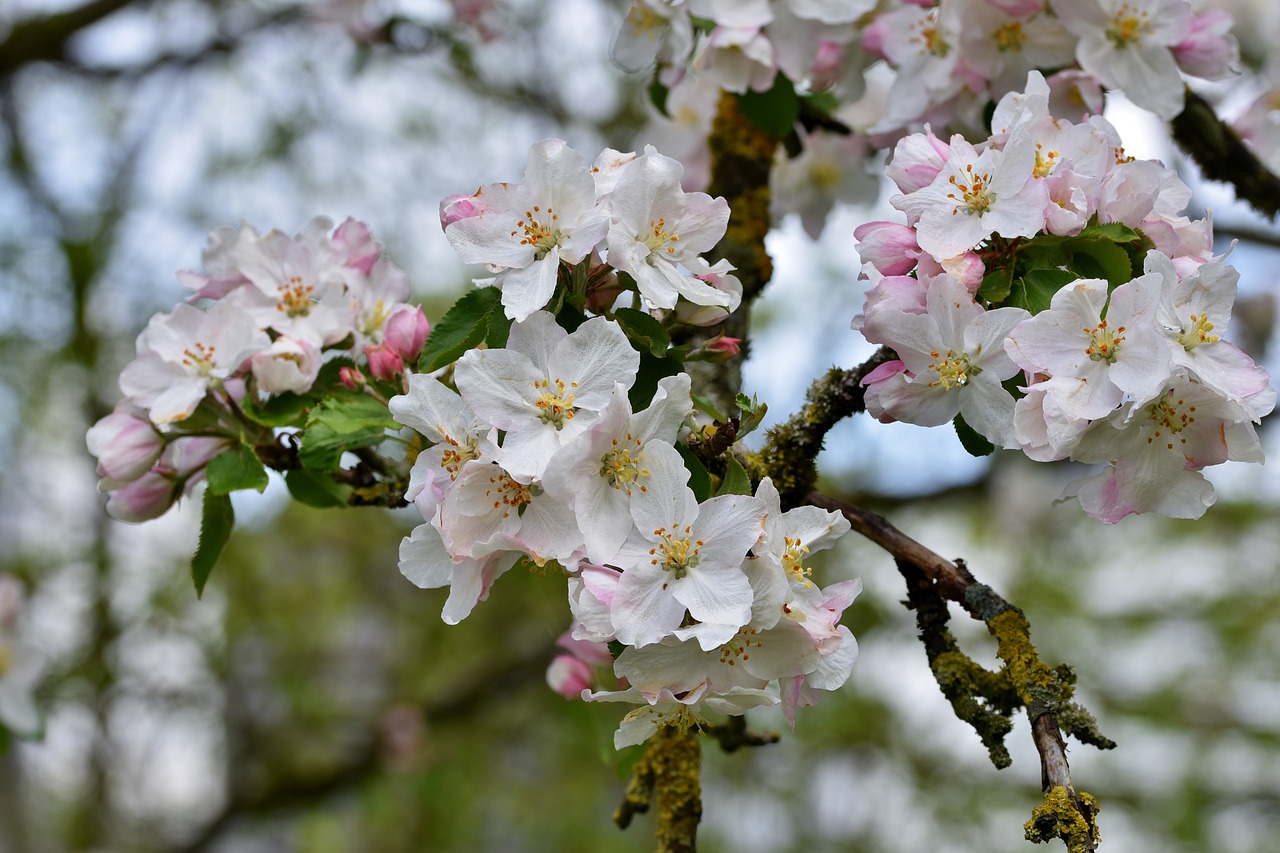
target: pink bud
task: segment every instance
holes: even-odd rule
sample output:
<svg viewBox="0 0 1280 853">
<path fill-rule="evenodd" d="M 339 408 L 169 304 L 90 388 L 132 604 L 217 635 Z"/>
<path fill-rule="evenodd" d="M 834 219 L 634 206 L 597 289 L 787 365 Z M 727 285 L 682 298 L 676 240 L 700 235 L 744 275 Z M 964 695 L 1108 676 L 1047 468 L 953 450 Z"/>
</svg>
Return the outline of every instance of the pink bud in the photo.
<svg viewBox="0 0 1280 853">
<path fill-rule="evenodd" d="M 594 666 L 611 666 L 613 662 L 613 657 L 606 643 L 575 639 L 572 635 L 572 629 L 563 633 L 556 641 L 557 646 L 587 664 Z"/>
<path fill-rule="evenodd" d="M 348 390 L 359 391 L 366 383 L 364 376 L 358 369 L 349 366 L 345 366 L 339 369 L 339 380 Z"/>
<path fill-rule="evenodd" d="M 1219 80 L 1236 76 L 1240 56 L 1238 43 L 1230 31 L 1232 20 L 1230 14 L 1222 10 L 1211 10 L 1195 16 L 1186 39 L 1173 47 L 1173 54 L 1181 69 L 1191 75 L 1209 80 Z"/>
<path fill-rule="evenodd" d="M 368 275 L 383 248 L 373 238 L 370 230 L 366 224 L 349 217 L 335 231 L 332 238 L 332 245 L 344 258 L 344 265 Z"/>
<path fill-rule="evenodd" d="M 369 363 L 370 373 L 377 381 L 389 381 L 401 376 L 404 370 L 404 363 L 401 357 L 385 341 L 377 346 L 366 346 L 364 351 Z"/>
<path fill-rule="evenodd" d="M 819 44 L 811 70 L 811 78 L 813 89 L 818 90 L 826 88 L 835 83 L 839 76 L 844 50 L 843 45 L 832 39 L 823 38 L 819 40 Z"/>
<path fill-rule="evenodd" d="M 384 341 L 405 363 L 415 361 L 421 353 L 431 327 L 421 306 L 413 307 L 405 304 L 393 310 L 384 325 Z"/>
<path fill-rule="evenodd" d="M 583 662 L 569 655 L 557 655 L 547 669 L 546 678 L 548 685 L 555 691 L 567 699 L 579 699 L 582 691 L 590 689 L 595 685 L 592 670 Z"/>
<path fill-rule="evenodd" d="M 110 492 L 106 508 L 109 515 L 121 521 L 140 522 L 157 518 L 165 513 L 177 499 L 180 491 L 176 482 L 165 474 L 154 469 L 116 490 Z"/>
<path fill-rule="evenodd" d="M 703 348 L 707 351 L 714 354 L 712 361 L 718 363 L 725 363 L 740 354 L 742 341 L 738 338 L 720 335 L 705 342 Z"/>
<path fill-rule="evenodd" d="M 159 457 L 164 447 L 164 437 L 155 428 L 142 410 L 121 403 L 114 412 L 98 421 L 87 433 L 86 440 L 90 453 L 98 458 L 98 475 L 112 480 L 126 482 L 134 480 L 149 470 Z"/>
<path fill-rule="evenodd" d="M 876 221 L 863 224 L 854 230 L 854 238 L 859 241 L 856 247 L 864 263 L 869 263 L 884 276 L 903 276 L 916 266 L 915 254 L 920 252 L 915 230 L 904 224 L 885 221 Z"/>
<path fill-rule="evenodd" d="M 459 194 L 448 196 L 440 202 L 440 218 L 442 229 L 447 229 L 449 225 L 461 220 L 474 217 L 483 212 L 483 208 L 477 201 L 480 192 L 474 195 Z"/>
</svg>

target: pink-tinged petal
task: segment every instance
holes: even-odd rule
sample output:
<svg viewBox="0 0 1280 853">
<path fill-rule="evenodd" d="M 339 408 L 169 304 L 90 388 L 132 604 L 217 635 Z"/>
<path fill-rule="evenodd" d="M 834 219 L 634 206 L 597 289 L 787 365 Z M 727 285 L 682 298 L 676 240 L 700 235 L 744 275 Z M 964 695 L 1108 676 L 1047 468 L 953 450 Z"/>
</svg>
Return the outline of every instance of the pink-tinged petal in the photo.
<svg viewBox="0 0 1280 853">
<path fill-rule="evenodd" d="M 441 588 L 450 585 L 455 566 L 440 534 L 432 525 L 425 523 L 415 527 L 409 536 L 402 540 L 399 551 L 399 567 L 402 574 L 417 587 L 425 589 Z"/>
</svg>

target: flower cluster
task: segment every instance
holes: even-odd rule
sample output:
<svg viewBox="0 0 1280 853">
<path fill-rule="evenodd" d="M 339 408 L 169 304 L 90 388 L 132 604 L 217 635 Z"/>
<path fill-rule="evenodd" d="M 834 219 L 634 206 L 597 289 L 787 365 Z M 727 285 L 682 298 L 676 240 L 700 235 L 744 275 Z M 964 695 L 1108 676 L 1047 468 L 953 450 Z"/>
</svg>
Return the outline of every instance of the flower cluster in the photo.
<svg viewBox="0 0 1280 853">
<path fill-rule="evenodd" d="M 781 699 L 793 721 L 795 708 L 816 702 L 816 690 L 837 688 L 848 677 L 857 651 L 852 635 L 835 621 L 857 592 L 851 581 L 820 591 L 809 578 L 803 557 L 849 529 L 839 514 L 806 507 L 781 514 L 776 491 L 766 478 L 755 495 L 723 494 L 698 502 L 689 484 L 690 473 L 674 443 L 693 410 L 686 373 L 661 379 L 647 407 L 635 412 L 630 397 L 641 358 L 617 323 L 598 315 L 568 333 L 549 312 L 536 311 L 511 327 L 506 347 L 469 351 L 458 360 L 453 375 L 456 391 L 432 376 L 413 375 L 408 392 L 389 401 L 396 419 L 417 431 L 429 445 L 416 456 L 408 495 L 425 519 L 401 545 L 400 568 L 407 578 L 422 588 L 450 587 L 442 618 L 456 624 L 485 596 L 496 579 L 523 558 L 543 568 L 553 562 L 568 573 L 575 653 L 556 659 L 553 684 L 591 684 L 587 664 L 609 659 L 605 644 L 623 644 L 614 669 L 630 686 L 622 691 L 583 694 L 593 700 L 636 701 L 643 707 L 627 717 L 615 740 L 619 747 L 646 739 L 661 721 L 684 726 L 700 723 L 702 708 L 732 714 Z"/>
<path fill-rule="evenodd" d="M 406 303 L 410 290 L 405 274 L 386 258 L 365 225 L 349 219 L 335 229 L 327 218 L 317 217 L 294 237 L 275 230 L 261 235 L 250 225 L 214 230 L 203 253 L 204 272 L 179 272 L 179 280 L 193 292 L 189 301 L 153 318 L 137 340 L 137 357 L 124 368 L 119 381 L 125 399 L 88 432 L 89 450 L 98 460 L 101 490 L 109 493 L 108 512 L 122 520 L 139 521 L 159 516 L 200 481 L 210 460 L 233 447 L 248 428 L 261 431 L 263 420 L 253 423 L 254 413 L 267 398 L 310 393 L 326 365 L 338 355 L 348 355 L 333 378 L 353 387 L 372 381 L 400 387 L 407 364 L 417 359 L 430 328 L 421 308 Z"/>
<path fill-rule="evenodd" d="M 1235 297 L 1237 273 L 1212 254 L 1211 224 L 1180 215 L 1191 194 L 1170 169 L 1126 156 L 1114 129 L 1098 116 L 1078 125 L 1049 115 L 1049 86 L 1033 71 L 1026 92 L 1007 95 L 994 111 L 992 137 L 976 148 L 957 135 L 945 143 L 926 131 L 900 142 L 887 172 L 903 193 L 891 199 L 907 223 L 871 222 L 855 231 L 872 288 L 856 325 L 870 341 L 890 347 L 899 356 L 866 377 L 868 410 L 881 418 L 932 426 L 959 418 L 995 446 L 1021 449 L 1033 459 L 1110 463 L 1102 473 L 1069 486 L 1089 514 L 1111 523 L 1131 513 L 1152 511 L 1176 517 L 1198 518 L 1215 498 L 1200 469 L 1229 460 L 1262 461 L 1254 424 L 1274 407 L 1275 395 L 1265 371 L 1222 337 Z"/>
<path fill-rule="evenodd" d="M 714 323 L 735 309 L 741 300 L 741 287 L 726 260 L 712 266 L 701 257 L 725 234 L 729 213 L 726 201 L 699 192 L 687 193 L 681 188 L 682 165 L 648 147 L 642 155 L 605 149 L 593 165 L 559 139 L 547 139 L 531 147 L 523 182 L 487 184 L 471 195 L 452 196 L 441 202 L 441 219 L 446 236 L 464 262 L 483 264 L 496 275 L 483 283 L 500 288 L 506 316 L 518 322 L 550 304 L 562 283 L 571 298 L 589 301 L 592 307 L 608 309 L 623 287 L 600 263 L 602 254 L 612 271 L 626 274 L 651 309 L 674 309 L 681 298 L 688 304 L 712 309 L 706 324 Z"/>
</svg>

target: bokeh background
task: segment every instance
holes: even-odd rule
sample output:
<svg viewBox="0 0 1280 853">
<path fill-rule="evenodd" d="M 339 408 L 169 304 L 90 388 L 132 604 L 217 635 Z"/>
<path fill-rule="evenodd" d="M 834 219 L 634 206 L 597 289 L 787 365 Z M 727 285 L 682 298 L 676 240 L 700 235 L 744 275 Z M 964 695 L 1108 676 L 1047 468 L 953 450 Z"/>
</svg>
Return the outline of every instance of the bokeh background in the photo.
<svg viewBox="0 0 1280 853">
<path fill-rule="evenodd" d="M 609 740 L 622 710 L 566 701 L 547 688 L 542 674 L 567 620 L 563 578 L 510 574 L 461 626 L 439 621 L 443 592 L 416 590 L 396 571 L 396 549 L 414 517 L 377 510 L 323 511 L 289 504 L 281 484 L 236 505 L 241 524 L 200 601 L 187 574 L 198 526 L 198 495 L 154 523 L 130 527 L 106 518 L 83 433 L 119 399 L 115 379 L 146 319 L 184 296 L 172 273 L 196 266 L 208 231 L 241 220 L 294 232 L 315 214 L 364 219 L 437 318 L 475 274 L 458 263 L 438 228 L 438 199 L 495 180 L 519 180 L 529 144 L 555 134 L 586 154 L 653 143 L 677 157 L 705 114 L 662 123 L 644 103 L 645 78 L 626 75 L 608 60 L 622 0 L 487 0 L 290 3 L 249 0 L 2 0 L 0 25 L 0 573 L 19 577 L 29 599 L 18 628 L 24 656 L 39 663 L 44 736 L 0 749 L 0 851 L 650 851 L 651 821 L 621 832 L 610 822 L 625 776 Z M 841 425 L 822 458 L 825 488 L 876 509 L 942 555 L 965 558 L 977 575 L 1027 612 L 1043 657 L 1076 666 L 1081 697 L 1119 749 L 1072 748 L 1074 780 L 1101 800 L 1104 850 L 1172 853 L 1280 850 L 1280 480 L 1271 467 L 1229 465 L 1212 473 L 1221 499 L 1199 523 L 1133 517 L 1107 528 L 1052 500 L 1077 471 L 1006 454 L 974 461 L 949 432 L 862 421 Z M 778 745 L 731 755 L 706 750 L 704 851 L 1025 851 L 1021 825 L 1039 799 L 1039 766 L 1024 718 L 1010 737 L 1014 766 L 996 772 L 974 734 L 956 720 L 932 680 L 891 558 L 852 535 L 817 564 L 825 582 L 861 576 L 867 590 L 845 616 L 863 651 L 849 685 L 806 713 Z M 744 380 L 780 420 L 800 403 L 806 385 L 833 363 L 855 365 L 872 351 L 847 326 L 862 301 L 851 229 L 888 213 L 885 191 L 837 208 L 819 240 L 785 217 L 769 239 L 778 272 L 754 316 L 756 343 Z M 1277 233 L 1220 187 L 1200 183 L 1157 121 L 1115 99 L 1108 108 L 1132 153 L 1174 163 L 1196 191 L 1192 216 L 1212 207 L 1222 248 L 1240 237 L 1241 321 L 1231 334 L 1276 374 Z M 1278 7 L 1263 0 L 1232 4 L 1246 59 L 1258 73 L 1204 90 L 1229 113 L 1266 85 L 1268 46 L 1280 39 Z M 970 653 L 994 666 L 994 642 L 960 613 L 953 626 Z M 780 716 L 752 712 L 753 727 L 785 729 Z M 1262 428 L 1271 459 L 1280 452 L 1273 423 Z"/>
</svg>

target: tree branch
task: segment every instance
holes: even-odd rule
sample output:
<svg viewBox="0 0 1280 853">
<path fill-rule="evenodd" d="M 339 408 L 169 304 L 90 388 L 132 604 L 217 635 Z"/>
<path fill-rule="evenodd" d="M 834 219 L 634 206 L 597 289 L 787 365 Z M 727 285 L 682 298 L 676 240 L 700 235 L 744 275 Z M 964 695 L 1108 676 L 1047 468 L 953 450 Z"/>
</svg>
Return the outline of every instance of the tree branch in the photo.
<svg viewBox="0 0 1280 853">
<path fill-rule="evenodd" d="M 1064 665 L 1052 669 L 1042 662 L 1030 639 L 1030 628 L 1022 612 L 986 585 L 977 581 L 962 561 L 947 560 L 911 538 L 876 513 L 815 492 L 807 497 L 810 504 L 842 513 L 853 529 L 891 553 L 908 584 L 909 606 L 915 608 L 930 663 L 942 690 L 960 716 L 976 728 L 998 767 L 1009 762 L 1001 740 L 1009 728 L 1003 717 L 1025 706 L 1041 761 L 1042 788 L 1047 794 L 1026 826 L 1027 839 L 1038 842 L 1060 837 L 1072 853 L 1085 853 L 1097 849 L 1097 801 L 1089 794 L 1073 789 L 1061 727 L 1082 741 L 1106 749 L 1115 745 L 1101 734 L 1089 712 L 1072 701 L 1074 674 Z M 985 623 L 997 640 L 997 654 L 1004 663 L 999 673 L 987 672 L 962 653 L 945 627 L 947 618 L 945 600 L 960 604 L 972 617 Z"/>
<path fill-rule="evenodd" d="M 26 65 L 37 62 L 63 62 L 68 60 L 66 49 L 70 40 L 83 29 L 136 2 L 136 0 L 93 0 L 85 5 L 61 13 L 25 20 L 15 24 L 4 41 L 0 43 L 0 78 L 7 77 Z"/>
<path fill-rule="evenodd" d="M 1280 178 L 1268 169 L 1234 129 L 1217 116 L 1212 106 L 1204 98 L 1187 88 L 1184 110 L 1170 122 L 1173 138 L 1183 152 L 1198 164 L 1204 176 L 1212 180 L 1227 182 L 1233 186 L 1237 197 L 1251 205 L 1258 212 L 1272 219 L 1280 212 Z"/>
</svg>

